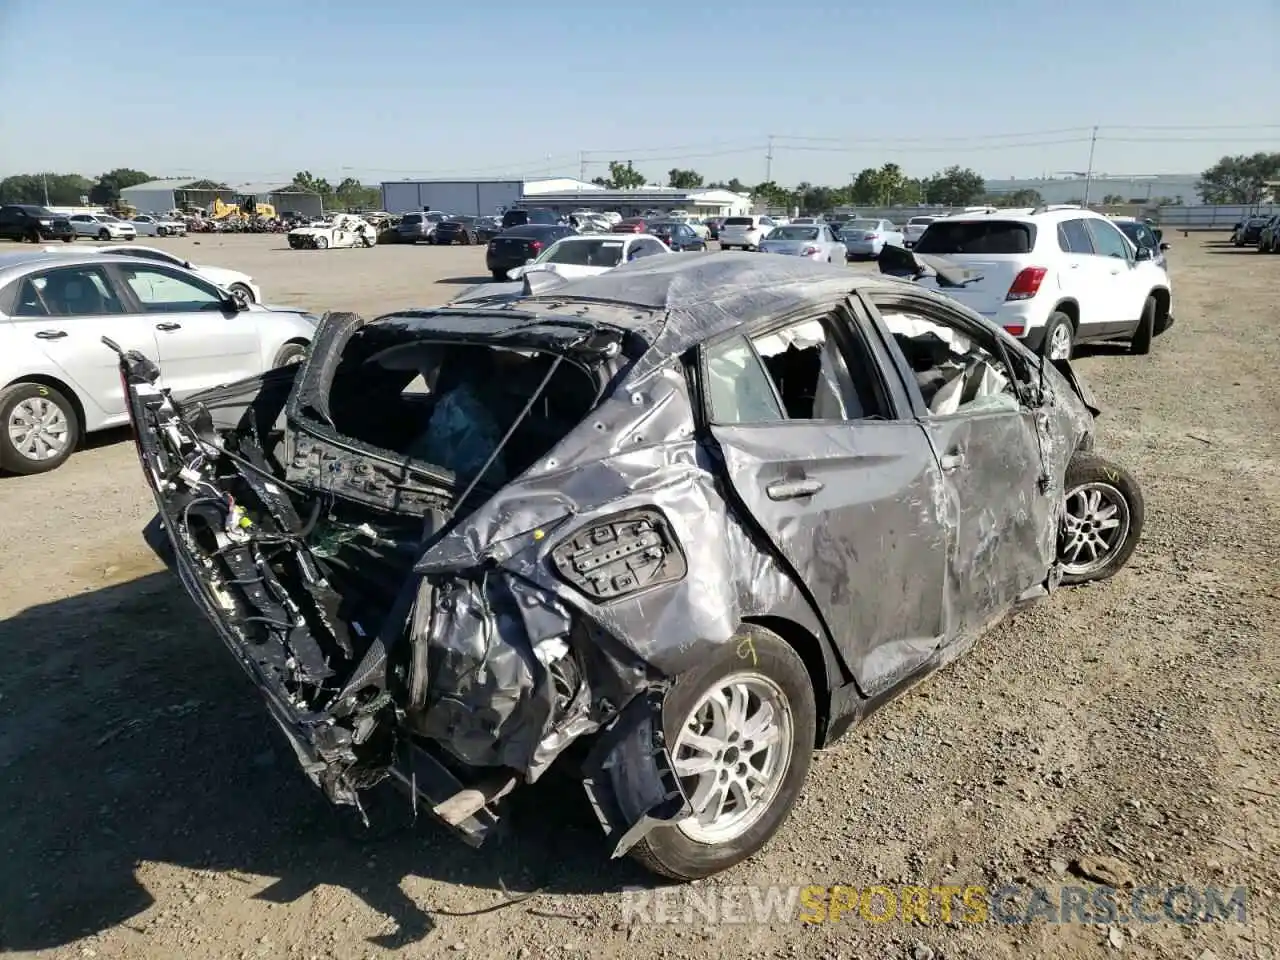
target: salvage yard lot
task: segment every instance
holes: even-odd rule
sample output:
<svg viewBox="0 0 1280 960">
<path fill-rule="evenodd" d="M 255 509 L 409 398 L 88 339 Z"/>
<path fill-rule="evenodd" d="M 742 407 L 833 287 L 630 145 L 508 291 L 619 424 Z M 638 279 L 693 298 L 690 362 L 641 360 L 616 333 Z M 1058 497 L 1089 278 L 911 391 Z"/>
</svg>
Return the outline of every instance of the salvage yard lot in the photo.
<svg viewBox="0 0 1280 960">
<path fill-rule="evenodd" d="M 617 891 L 652 879 L 625 861 L 611 863 L 580 789 L 550 780 L 516 799 L 505 834 L 475 853 L 425 818 L 410 824 L 408 802 L 393 794 L 371 811 L 372 833 L 332 811 L 305 780 L 248 681 L 138 535 L 151 510 L 127 435 L 105 434 L 51 475 L 0 479 L 0 851 L 0 950 L 60 957 L 450 956 L 911 957 L 1077 956 L 1122 951 L 1135 956 L 1280 957 L 1280 299 L 1280 261 L 1210 239 L 1170 237 L 1176 323 L 1145 358 L 1111 347 L 1088 352 L 1077 365 L 1103 405 L 1098 450 L 1131 468 L 1147 493 L 1146 536 L 1131 564 L 1112 581 L 1059 593 L 1010 619 L 960 660 L 815 759 L 803 799 L 775 841 L 757 858 L 695 888 L 702 891 L 756 884 L 1064 885 L 1081 854 L 1115 856 L 1141 885 L 1250 887 L 1245 923 L 1085 925 L 871 923 L 855 913 L 832 925 L 627 925 Z M 288 250 L 281 235 L 247 235 L 152 242 L 198 261 L 250 272 L 270 303 L 374 313 L 438 303 L 484 277 L 483 248 L 384 247 L 311 253 Z M 508 894 L 536 892 L 532 898 L 497 909 Z"/>
</svg>

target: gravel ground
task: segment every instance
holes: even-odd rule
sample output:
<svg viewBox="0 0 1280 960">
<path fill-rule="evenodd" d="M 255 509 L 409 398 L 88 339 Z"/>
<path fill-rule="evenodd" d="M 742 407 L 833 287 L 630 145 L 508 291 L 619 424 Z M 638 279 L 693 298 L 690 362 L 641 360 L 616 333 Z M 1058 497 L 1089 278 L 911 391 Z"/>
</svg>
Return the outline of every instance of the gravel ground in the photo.
<svg viewBox="0 0 1280 960">
<path fill-rule="evenodd" d="M 105 435 L 50 476 L 0 480 L 0 761 L 0 948 L 21 956 L 186 958 L 447 956 L 586 957 L 996 958 L 1127 954 L 1137 957 L 1280 958 L 1280 414 L 1280 260 L 1198 237 L 1171 239 L 1177 323 L 1147 358 L 1098 349 L 1078 363 L 1105 408 L 1098 448 L 1132 468 L 1147 492 L 1147 534 L 1130 567 L 1108 583 L 1063 591 L 1007 621 L 955 664 L 816 758 L 803 799 L 779 837 L 757 858 L 695 888 L 700 894 L 757 884 L 1075 885 L 1078 861 L 1105 854 L 1138 884 L 1250 887 L 1243 924 L 872 923 L 855 914 L 833 924 L 627 924 L 620 889 L 651 881 L 626 861 L 611 863 L 576 785 L 548 781 L 517 797 L 504 834 L 476 853 L 427 820 L 412 823 L 399 796 L 379 798 L 371 834 L 330 809 L 299 773 L 245 678 L 139 539 L 148 501 L 127 436 Z M 272 235 L 155 242 L 254 275 L 272 302 L 371 312 L 439 302 L 484 271 L 479 249 L 398 248 L 293 253 Z"/>
</svg>

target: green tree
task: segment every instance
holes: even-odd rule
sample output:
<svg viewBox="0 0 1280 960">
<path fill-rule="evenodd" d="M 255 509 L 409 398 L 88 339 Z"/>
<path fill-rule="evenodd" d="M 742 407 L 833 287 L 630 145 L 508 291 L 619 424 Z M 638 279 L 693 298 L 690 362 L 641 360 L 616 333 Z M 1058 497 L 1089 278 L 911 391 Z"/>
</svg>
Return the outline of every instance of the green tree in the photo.
<svg viewBox="0 0 1280 960">
<path fill-rule="evenodd" d="M 1008 193 L 988 195 L 987 202 L 994 206 L 1003 207 L 1034 207 L 1043 204 L 1042 196 L 1036 189 L 1023 188 Z"/>
<path fill-rule="evenodd" d="M 750 194 L 751 188 L 735 177 L 727 181 L 714 181 L 706 185 L 710 189 L 723 189 L 742 194 Z"/>
<path fill-rule="evenodd" d="M 321 196 L 326 206 L 334 199 L 334 189 L 325 178 L 317 178 L 309 171 L 300 171 L 294 175 L 292 184 L 299 187 L 313 191 Z"/>
<path fill-rule="evenodd" d="M 986 193 L 986 186 L 983 177 L 971 169 L 952 165 L 926 179 L 924 183 L 924 197 L 929 204 L 951 206 L 963 206 L 977 203 Z"/>
<path fill-rule="evenodd" d="M 1260 152 L 1250 155 L 1224 156 L 1214 165 L 1202 173 L 1196 186 L 1204 202 L 1214 204 L 1254 204 L 1259 202 L 1268 191 L 1267 182 L 1280 179 L 1280 152 Z"/>
<path fill-rule="evenodd" d="M 76 174 L 37 173 L 10 176 L 0 181 L 0 203 L 24 203 L 41 204 L 45 203 L 46 189 L 49 204 L 56 206 L 76 206 L 82 203 L 81 198 L 88 195 L 94 184 L 91 180 Z"/>
<path fill-rule="evenodd" d="M 367 186 L 353 178 L 348 177 L 343 179 L 333 191 L 333 198 L 339 205 L 352 210 L 376 208 L 381 201 L 380 191 L 377 187 Z"/>
<path fill-rule="evenodd" d="M 88 193 L 90 202 L 99 205 L 110 205 L 119 201 L 122 189 L 138 185 L 156 179 L 149 174 L 132 168 L 118 168 L 101 175 Z"/>
<path fill-rule="evenodd" d="M 676 167 L 668 171 L 668 185 L 673 188 L 684 189 L 694 189 L 702 187 L 704 182 L 702 175 L 693 170 L 683 170 Z"/>
<path fill-rule="evenodd" d="M 646 184 L 646 176 L 635 169 L 632 162 L 609 161 L 609 178 L 597 178 L 593 181 L 610 189 L 636 189 L 642 187 Z"/>
<path fill-rule="evenodd" d="M 1118 205 L 1126 203 L 1125 198 L 1121 195 L 1112 193 L 1104 195 L 1101 202 L 1104 205 Z"/>
</svg>

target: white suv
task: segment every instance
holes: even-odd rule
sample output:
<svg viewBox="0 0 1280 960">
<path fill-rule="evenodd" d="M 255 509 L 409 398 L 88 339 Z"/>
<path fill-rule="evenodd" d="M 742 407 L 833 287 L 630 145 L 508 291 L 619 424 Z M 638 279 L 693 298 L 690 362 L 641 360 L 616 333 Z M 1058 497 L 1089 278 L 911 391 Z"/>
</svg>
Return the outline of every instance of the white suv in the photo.
<svg viewBox="0 0 1280 960">
<path fill-rule="evenodd" d="M 722 250 L 737 248 L 748 250 L 758 249 L 760 243 L 778 223 L 770 216 L 732 216 L 725 219 L 720 227 L 719 234 L 720 245 Z"/>
<path fill-rule="evenodd" d="M 1165 267 L 1154 260 L 1150 250 L 1139 250 L 1105 217 L 1078 207 L 1046 208 L 952 216 L 931 223 L 914 246 L 916 254 L 940 256 L 976 271 L 982 278 L 961 287 L 939 287 L 933 277 L 919 281 L 969 306 L 1050 359 L 1070 359 L 1077 342 L 1127 340 L 1133 353 L 1149 353 L 1152 338 L 1172 325 L 1171 283 Z"/>
<path fill-rule="evenodd" d="M 67 218 L 78 237 L 87 237 L 104 241 L 116 239 L 132 240 L 136 238 L 137 232 L 133 224 L 107 214 L 76 214 Z"/>
</svg>

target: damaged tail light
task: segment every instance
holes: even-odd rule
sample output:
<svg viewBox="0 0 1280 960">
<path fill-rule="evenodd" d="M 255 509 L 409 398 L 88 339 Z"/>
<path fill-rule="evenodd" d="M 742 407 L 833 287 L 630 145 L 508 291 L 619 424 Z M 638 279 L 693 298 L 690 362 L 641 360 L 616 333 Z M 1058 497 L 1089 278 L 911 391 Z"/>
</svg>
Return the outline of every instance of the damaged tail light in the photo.
<svg viewBox="0 0 1280 960">
<path fill-rule="evenodd" d="M 542 250 L 543 245 L 540 241 L 534 240 L 529 244 L 531 252 L 537 253 Z"/>
<path fill-rule="evenodd" d="M 1037 293 L 1047 272 L 1046 268 L 1040 267 L 1027 267 L 1020 271 L 1009 288 L 1006 297 L 1006 301 L 1019 301 L 1033 298 Z"/>
<path fill-rule="evenodd" d="M 672 528 L 664 515 L 656 509 L 641 508 L 601 519 L 571 535 L 552 550 L 551 561 L 558 575 L 568 584 L 598 603 L 605 603 L 650 588 L 683 579 L 687 571 L 687 562 Z"/>
</svg>

